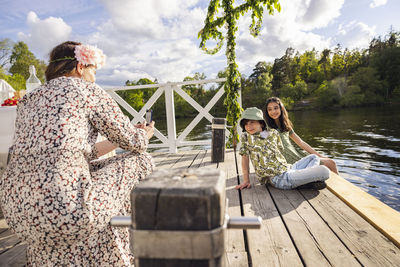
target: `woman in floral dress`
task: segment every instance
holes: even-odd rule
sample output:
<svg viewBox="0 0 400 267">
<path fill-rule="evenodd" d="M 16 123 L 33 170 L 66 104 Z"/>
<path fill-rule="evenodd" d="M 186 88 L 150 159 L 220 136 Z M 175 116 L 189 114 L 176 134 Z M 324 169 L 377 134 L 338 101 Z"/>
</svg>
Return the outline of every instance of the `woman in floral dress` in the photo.
<svg viewBox="0 0 400 267">
<path fill-rule="evenodd" d="M 129 266 L 133 264 L 133 257 L 129 248 L 128 228 L 112 228 L 109 223 L 112 216 L 130 214 L 129 194 L 138 182 L 150 173 L 153 168 L 151 157 L 145 152 L 150 138 L 154 132 L 154 122 L 150 125 L 132 125 L 112 98 L 101 88 L 94 83 L 96 69 L 102 67 L 105 58 L 102 52 L 95 47 L 74 42 L 66 42 L 54 48 L 50 55 L 50 62 L 46 72 L 46 83 L 25 96 L 18 104 L 15 135 L 13 145 L 13 152 L 6 170 L 0 180 L 0 201 L 8 225 L 18 236 L 28 244 L 27 251 L 28 265 L 37 266 Z M 108 159 L 93 161 L 94 159 L 111 151 L 118 146 L 129 151 Z M 99 133 L 107 138 L 105 142 L 95 143 Z"/>
</svg>

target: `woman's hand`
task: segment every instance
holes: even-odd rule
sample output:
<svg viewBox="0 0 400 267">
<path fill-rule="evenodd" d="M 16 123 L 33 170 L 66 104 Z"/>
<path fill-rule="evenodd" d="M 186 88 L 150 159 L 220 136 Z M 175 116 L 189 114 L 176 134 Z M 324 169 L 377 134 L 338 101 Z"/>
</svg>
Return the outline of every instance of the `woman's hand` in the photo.
<svg viewBox="0 0 400 267">
<path fill-rule="evenodd" d="M 149 140 L 151 139 L 151 138 L 154 134 L 154 126 L 155 122 L 153 121 L 149 124 L 148 124 L 145 122 L 134 125 L 134 127 L 146 130 L 146 134 Z"/>
<path fill-rule="evenodd" d="M 235 187 L 235 189 L 239 189 L 241 190 L 246 188 L 250 188 L 251 186 L 250 182 L 244 182 L 240 184 Z"/>
<path fill-rule="evenodd" d="M 153 121 L 149 124 L 147 126 L 145 122 L 143 125 L 143 129 L 146 130 L 146 133 L 149 140 L 151 139 L 151 138 L 154 134 L 154 126 L 155 122 Z"/>
</svg>

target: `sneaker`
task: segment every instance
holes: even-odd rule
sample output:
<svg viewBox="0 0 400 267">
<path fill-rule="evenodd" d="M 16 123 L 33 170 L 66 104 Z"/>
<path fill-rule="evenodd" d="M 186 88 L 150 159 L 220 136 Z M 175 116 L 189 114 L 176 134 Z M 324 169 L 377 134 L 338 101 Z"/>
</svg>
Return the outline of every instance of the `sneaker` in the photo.
<svg viewBox="0 0 400 267">
<path fill-rule="evenodd" d="M 322 181 L 315 181 L 317 182 L 313 182 L 306 184 L 302 185 L 296 188 L 299 189 L 307 189 L 320 190 L 326 188 L 326 182 Z"/>
</svg>

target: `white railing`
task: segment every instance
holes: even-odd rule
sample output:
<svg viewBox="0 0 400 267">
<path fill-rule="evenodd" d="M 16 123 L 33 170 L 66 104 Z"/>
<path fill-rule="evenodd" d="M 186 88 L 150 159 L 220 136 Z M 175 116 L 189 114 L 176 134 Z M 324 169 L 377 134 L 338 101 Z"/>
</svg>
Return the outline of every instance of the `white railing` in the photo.
<svg viewBox="0 0 400 267">
<path fill-rule="evenodd" d="M 107 92 L 128 112 L 133 116 L 132 123 L 143 122 L 146 111 L 151 108 L 160 96 L 165 93 L 166 116 L 167 124 L 167 136 L 164 136 L 156 127 L 154 135 L 162 142 L 158 144 L 150 144 L 149 147 L 158 148 L 165 147 L 169 148 L 169 153 L 177 153 L 177 148 L 181 146 L 203 145 L 207 145 L 211 144 L 211 140 L 185 141 L 187 136 L 201 120 L 203 117 L 212 122 L 213 117 L 209 112 L 213 106 L 214 106 L 224 93 L 224 87 L 222 86 L 205 107 L 200 106 L 197 102 L 186 93 L 181 87 L 185 85 L 190 85 L 225 82 L 226 78 L 222 78 L 218 79 L 177 82 L 170 82 L 162 84 L 152 84 L 135 86 L 113 87 L 104 87 Z M 178 137 L 176 131 L 174 99 L 174 91 L 195 108 L 199 113 L 184 130 Z M 130 90 L 135 89 L 149 89 L 152 88 L 158 88 L 156 91 L 140 110 L 141 111 L 137 111 L 119 96 L 116 91 Z"/>
</svg>

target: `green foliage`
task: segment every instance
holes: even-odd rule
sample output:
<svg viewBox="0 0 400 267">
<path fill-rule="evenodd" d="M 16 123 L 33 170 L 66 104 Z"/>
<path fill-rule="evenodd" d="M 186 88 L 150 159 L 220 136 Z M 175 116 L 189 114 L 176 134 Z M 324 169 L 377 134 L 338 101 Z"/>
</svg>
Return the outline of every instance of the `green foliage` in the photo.
<svg viewBox="0 0 400 267">
<path fill-rule="evenodd" d="M 272 89 L 271 91 L 272 85 L 271 83 L 272 79 L 272 75 L 268 72 L 264 72 L 257 76 L 247 79 L 242 79 L 242 85 L 241 83 L 242 91 L 242 104 L 244 108 L 257 106 L 255 107 L 263 108 L 264 105 L 267 98 L 273 96 Z"/>
<path fill-rule="evenodd" d="M 25 80 L 23 76 L 19 74 L 9 75 L 5 74 L 5 73 L 4 69 L 0 66 L 0 79 L 2 79 L 4 80 L 13 87 L 13 89 L 17 91 L 21 90 L 25 88 Z"/>
<path fill-rule="evenodd" d="M 317 53 L 314 48 L 312 51 L 307 51 L 300 56 L 300 63 L 299 61 L 300 69 L 300 77 L 305 83 L 315 82 L 319 80 L 320 72 L 319 74 L 320 71 L 318 67 Z"/>
<path fill-rule="evenodd" d="M 351 76 L 350 81 L 351 84 L 359 87 L 361 91 L 365 98 L 361 104 L 370 104 L 383 103 L 385 97 L 383 97 L 386 93 L 386 88 L 383 82 L 378 79 L 377 73 L 375 69 L 370 67 L 361 67 Z"/>
<path fill-rule="evenodd" d="M 259 61 L 261 62 L 258 62 L 253 70 L 253 72 L 249 77 L 250 81 L 251 80 L 257 81 L 258 77 L 263 74 L 266 73 L 271 73 L 272 69 L 272 64 L 264 61 Z"/>
<path fill-rule="evenodd" d="M 235 39 L 237 30 L 236 21 L 248 11 L 252 12 L 251 16 L 252 20 L 250 27 L 250 32 L 253 36 L 257 36 L 261 28 L 263 13 L 265 4 L 270 15 L 274 14 L 274 10 L 280 11 L 280 7 L 279 0 L 248 0 L 236 7 L 233 6 L 234 0 L 222 0 L 222 4 L 219 0 L 211 0 L 208 7 L 208 11 L 204 27 L 198 34 L 198 38 L 201 38 L 200 47 L 209 54 L 215 54 L 221 49 L 225 38 L 228 40 L 226 45 L 227 71 L 227 80 L 224 89 L 226 93 L 226 97 L 224 103 L 227 108 L 227 123 L 233 127 L 230 130 L 232 144 L 235 146 L 239 139 L 236 129 L 237 123 L 242 109 L 237 100 L 239 96 L 240 80 L 240 75 L 237 68 L 235 51 L 236 45 Z M 210 38 L 218 41 L 217 46 L 211 50 L 207 49 L 205 44 Z M 219 29 L 226 24 L 227 29 L 226 38 Z M 216 17 L 219 7 L 222 7 L 224 14 L 220 17 Z"/>
<path fill-rule="evenodd" d="M 340 99 L 340 97 L 337 88 L 339 83 L 340 85 L 342 81 L 335 81 L 327 82 L 329 81 L 324 81 L 315 92 L 316 100 L 316 106 L 320 108 L 329 108 L 334 106 L 338 104 Z"/>
<path fill-rule="evenodd" d="M 290 83 L 283 86 L 280 91 L 280 96 L 283 98 L 289 98 L 296 101 L 301 100 L 307 93 L 308 92 L 307 85 L 304 81 L 299 81 L 294 85 L 293 85 Z"/>
<path fill-rule="evenodd" d="M 152 88 L 148 89 L 135 89 L 120 91 L 115 92 L 137 111 L 141 109 L 144 105 L 150 98 L 153 93 L 158 89 L 156 88 Z M 157 82 L 151 80 L 147 78 L 142 78 L 137 81 L 131 81 L 127 80 L 125 83 L 126 86 L 132 86 L 150 84 L 154 84 Z M 126 110 L 122 109 L 125 115 L 129 116 L 132 120 L 132 117 Z M 163 106 L 163 107 L 165 111 L 164 104 Z M 153 109 L 154 111 L 154 106 Z"/>
<path fill-rule="evenodd" d="M 330 58 L 331 51 L 328 49 L 324 49 L 321 54 L 320 59 L 318 62 L 319 67 L 323 70 L 324 74 L 324 80 L 329 80 L 330 78 L 331 61 Z"/>
<path fill-rule="evenodd" d="M 377 52 L 373 53 L 371 56 L 371 66 L 376 69 L 378 75 L 381 80 L 385 80 L 388 86 L 387 91 L 385 94 L 386 99 L 390 98 L 392 94 L 394 89 L 400 84 L 400 46 L 396 47 L 391 47 L 389 46 Z"/>
<path fill-rule="evenodd" d="M 26 82 L 23 76 L 20 74 L 9 75 L 3 74 L 0 73 L 0 79 L 2 79 L 6 81 L 9 84 L 17 91 L 25 89 L 26 85 Z"/>
<path fill-rule="evenodd" d="M 23 76 L 25 80 L 29 78 L 29 66 L 34 65 L 36 69 L 36 76 L 41 80 L 42 84 L 45 80 L 44 71 L 45 73 L 46 66 L 44 62 L 37 59 L 24 42 L 17 42 L 13 47 L 12 53 L 9 60 L 11 66 L 9 70 L 10 74 L 19 74 Z"/>
<path fill-rule="evenodd" d="M 400 101 L 400 86 L 396 87 L 393 91 L 392 95 L 394 100 L 396 101 Z"/>
<path fill-rule="evenodd" d="M 293 106 L 295 102 L 294 100 L 293 100 L 289 97 L 284 97 L 280 98 L 282 101 L 286 109 L 291 109 Z"/>
<path fill-rule="evenodd" d="M 275 59 L 271 72 L 273 77 L 272 82 L 272 91 L 277 94 L 278 90 L 284 86 L 285 84 L 294 83 L 295 78 L 298 73 L 298 61 L 293 59 L 293 54 L 294 50 L 291 48 L 287 48 L 285 55 L 278 59 Z M 293 70 L 297 70 L 294 74 Z"/>
<path fill-rule="evenodd" d="M 345 107 L 351 107 L 358 106 L 362 104 L 363 104 L 364 98 L 365 97 L 363 93 L 361 93 L 361 91 L 360 87 L 356 85 L 351 85 L 353 86 L 348 86 L 346 91 L 339 101 L 340 106 Z"/>
</svg>

